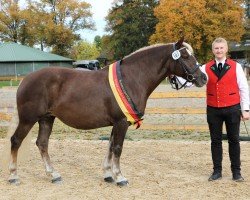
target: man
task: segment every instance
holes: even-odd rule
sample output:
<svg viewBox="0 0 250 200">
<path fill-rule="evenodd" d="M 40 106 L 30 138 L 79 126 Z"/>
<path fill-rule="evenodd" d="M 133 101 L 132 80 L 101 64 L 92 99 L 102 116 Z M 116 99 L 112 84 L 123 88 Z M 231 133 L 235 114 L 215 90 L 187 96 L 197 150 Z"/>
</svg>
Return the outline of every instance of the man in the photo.
<svg viewBox="0 0 250 200">
<path fill-rule="evenodd" d="M 232 60 L 227 58 L 228 47 L 227 42 L 224 38 L 216 38 L 212 44 L 212 51 L 215 57 L 215 59 L 202 66 L 202 71 L 207 74 L 208 80 L 206 93 L 207 97 L 207 122 L 208 122 L 211 140 L 211 151 L 213 163 L 213 172 L 208 180 L 211 181 L 217 180 L 222 178 L 222 133 L 223 123 L 225 122 L 229 146 L 229 155 L 231 163 L 232 179 L 235 181 L 239 182 L 244 180 L 241 174 L 240 149 L 239 137 L 240 125 L 240 120 L 249 120 L 249 90 L 247 80 L 240 64 Z"/>
</svg>

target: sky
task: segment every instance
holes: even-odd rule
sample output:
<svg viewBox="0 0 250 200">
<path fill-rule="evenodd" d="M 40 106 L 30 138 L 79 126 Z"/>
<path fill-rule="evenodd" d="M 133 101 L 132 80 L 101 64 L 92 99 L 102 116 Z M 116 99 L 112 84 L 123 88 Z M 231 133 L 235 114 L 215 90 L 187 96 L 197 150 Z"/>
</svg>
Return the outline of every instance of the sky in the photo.
<svg viewBox="0 0 250 200">
<path fill-rule="evenodd" d="M 82 38 L 88 40 L 86 41 L 92 42 L 94 41 L 94 37 L 97 35 L 101 36 L 105 34 L 105 30 L 104 29 L 106 24 L 105 17 L 107 16 L 108 12 L 108 11 L 111 7 L 113 0 L 84 0 L 87 2 L 91 4 L 92 8 L 91 7 L 91 11 L 93 14 L 93 19 L 95 23 L 97 31 L 83 31 L 81 34 Z"/>
<path fill-rule="evenodd" d="M 105 34 L 105 30 L 104 29 L 106 24 L 105 19 L 108 13 L 108 11 L 111 7 L 113 0 L 83 0 L 86 2 L 90 3 L 92 7 L 91 10 L 91 11 L 93 15 L 92 17 L 95 23 L 96 31 L 87 30 L 80 32 L 82 39 L 86 39 L 87 41 L 92 42 L 94 41 L 94 37 L 97 35 L 101 36 Z M 20 4 L 25 4 L 25 0 L 20 0 Z"/>
</svg>

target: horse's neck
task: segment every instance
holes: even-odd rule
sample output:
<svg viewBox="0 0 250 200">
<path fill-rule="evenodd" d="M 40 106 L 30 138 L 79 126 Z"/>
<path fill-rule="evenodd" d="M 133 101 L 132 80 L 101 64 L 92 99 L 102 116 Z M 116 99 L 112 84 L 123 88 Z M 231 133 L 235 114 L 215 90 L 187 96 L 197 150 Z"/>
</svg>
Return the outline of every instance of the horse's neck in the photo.
<svg viewBox="0 0 250 200">
<path fill-rule="evenodd" d="M 162 51 L 158 51 L 157 56 L 154 54 L 156 51 L 152 53 L 145 53 L 139 56 L 134 54 L 131 58 L 124 59 L 124 66 L 122 66 L 122 72 L 124 79 L 125 84 L 128 91 L 132 96 L 135 96 L 139 98 L 134 98 L 137 105 L 142 103 L 143 104 L 156 87 L 160 84 L 162 80 L 166 77 L 167 69 L 163 69 L 163 65 L 164 65 L 166 61 L 167 51 L 166 50 Z"/>
<path fill-rule="evenodd" d="M 166 59 L 167 53 L 166 49 L 165 51 L 157 52 L 158 56 L 155 56 L 152 52 L 152 56 L 150 53 L 144 54 L 136 58 L 136 54 L 135 56 L 134 63 L 128 64 L 126 67 L 128 71 L 133 71 L 133 73 L 130 73 L 130 77 L 127 77 L 137 83 L 145 92 L 146 90 L 149 96 L 153 91 L 160 83 L 165 77 L 166 75 L 167 69 L 164 69 L 163 66 L 167 60 Z M 133 80 L 132 78 L 131 76 L 133 76 Z"/>
</svg>

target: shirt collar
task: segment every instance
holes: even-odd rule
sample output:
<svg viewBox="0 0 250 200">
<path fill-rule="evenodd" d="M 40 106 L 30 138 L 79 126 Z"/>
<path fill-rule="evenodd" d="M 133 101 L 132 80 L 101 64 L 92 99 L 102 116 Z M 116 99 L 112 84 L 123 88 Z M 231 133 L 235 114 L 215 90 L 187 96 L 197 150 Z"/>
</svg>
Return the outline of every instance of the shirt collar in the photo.
<svg viewBox="0 0 250 200">
<path fill-rule="evenodd" d="M 226 61 L 226 58 L 224 59 L 220 61 L 219 61 L 215 59 L 216 65 L 217 66 L 218 66 L 219 62 L 220 64 L 221 62 L 223 67 Z"/>
</svg>

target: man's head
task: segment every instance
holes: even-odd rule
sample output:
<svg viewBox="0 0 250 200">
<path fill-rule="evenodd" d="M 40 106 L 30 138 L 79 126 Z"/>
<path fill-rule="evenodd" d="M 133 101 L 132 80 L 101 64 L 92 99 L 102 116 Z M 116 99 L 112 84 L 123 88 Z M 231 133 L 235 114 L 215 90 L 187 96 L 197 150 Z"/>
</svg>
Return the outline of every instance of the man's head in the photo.
<svg viewBox="0 0 250 200">
<path fill-rule="evenodd" d="M 228 50 L 228 46 L 227 41 L 223 38 L 217 38 L 213 41 L 212 46 L 212 51 L 215 57 L 218 61 L 220 61 L 224 59 L 226 59 L 227 54 Z"/>
</svg>

